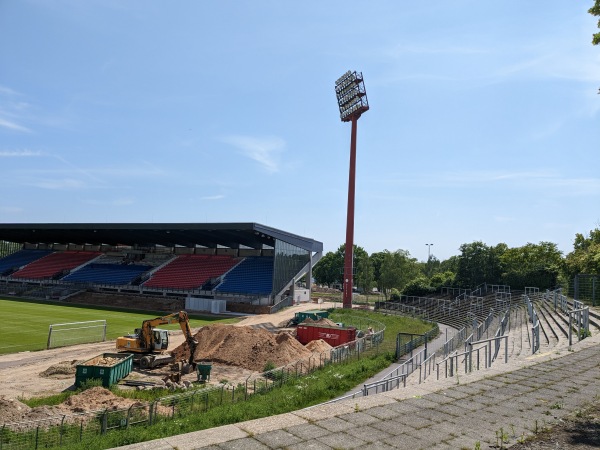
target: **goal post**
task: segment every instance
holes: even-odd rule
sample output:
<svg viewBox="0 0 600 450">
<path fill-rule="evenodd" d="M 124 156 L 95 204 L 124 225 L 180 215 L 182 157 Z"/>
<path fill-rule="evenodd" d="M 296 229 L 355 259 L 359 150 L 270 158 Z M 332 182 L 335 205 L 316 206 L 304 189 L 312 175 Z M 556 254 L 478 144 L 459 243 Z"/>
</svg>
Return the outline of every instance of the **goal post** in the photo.
<svg viewBox="0 0 600 450">
<path fill-rule="evenodd" d="M 106 320 L 89 321 L 68 323 L 50 324 L 47 343 L 47 349 L 72 345 L 96 342 L 102 342 L 106 340 L 106 331 L 107 327 Z"/>
</svg>

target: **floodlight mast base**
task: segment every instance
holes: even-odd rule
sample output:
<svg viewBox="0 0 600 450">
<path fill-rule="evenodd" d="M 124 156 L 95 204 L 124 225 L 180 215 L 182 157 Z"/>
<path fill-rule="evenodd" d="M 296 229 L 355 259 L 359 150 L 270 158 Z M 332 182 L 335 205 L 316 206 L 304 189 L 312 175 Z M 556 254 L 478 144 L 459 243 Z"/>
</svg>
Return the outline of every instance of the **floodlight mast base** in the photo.
<svg viewBox="0 0 600 450">
<path fill-rule="evenodd" d="M 345 251 L 344 260 L 343 309 L 352 309 L 353 278 L 354 222 L 355 202 L 355 185 L 356 163 L 356 148 L 357 126 L 357 121 L 360 116 L 360 113 L 352 115 L 351 122 L 352 124 L 351 135 L 349 179 L 348 196 L 347 219 Z"/>
</svg>

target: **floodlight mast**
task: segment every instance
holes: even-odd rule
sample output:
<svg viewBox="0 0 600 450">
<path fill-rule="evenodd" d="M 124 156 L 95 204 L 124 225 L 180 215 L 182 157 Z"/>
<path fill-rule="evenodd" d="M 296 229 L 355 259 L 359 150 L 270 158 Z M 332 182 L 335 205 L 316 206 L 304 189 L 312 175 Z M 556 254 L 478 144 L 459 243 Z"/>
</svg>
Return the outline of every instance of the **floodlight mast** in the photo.
<svg viewBox="0 0 600 450">
<path fill-rule="evenodd" d="M 352 122 L 351 135 L 350 159 L 347 216 L 346 237 L 344 261 L 343 288 L 343 308 L 352 308 L 353 274 L 354 224 L 355 194 L 356 150 L 357 122 L 361 115 L 369 109 L 362 73 L 354 71 L 348 71 L 336 81 L 335 87 L 340 113 L 340 119 L 344 122 Z"/>
</svg>

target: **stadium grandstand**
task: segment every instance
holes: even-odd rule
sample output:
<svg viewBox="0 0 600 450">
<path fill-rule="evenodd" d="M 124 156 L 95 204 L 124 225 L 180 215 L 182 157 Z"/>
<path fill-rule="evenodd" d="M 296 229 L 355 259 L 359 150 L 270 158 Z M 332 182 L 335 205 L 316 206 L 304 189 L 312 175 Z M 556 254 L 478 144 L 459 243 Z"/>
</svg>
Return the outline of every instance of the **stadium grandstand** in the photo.
<svg viewBox="0 0 600 450">
<path fill-rule="evenodd" d="M 313 267 L 322 256 L 323 243 L 256 223 L 114 224 L 41 224 L 0 224 L 0 294 L 29 298 L 88 303 L 90 298 L 104 298 L 107 305 L 114 299 L 130 299 L 133 305 L 145 301 L 158 305 L 153 299 L 169 299 L 169 306 L 199 310 L 192 305 L 205 305 L 200 310 L 224 310 L 224 304 L 228 310 L 271 312 L 291 304 L 298 281 L 305 277 L 311 280 Z"/>
</svg>

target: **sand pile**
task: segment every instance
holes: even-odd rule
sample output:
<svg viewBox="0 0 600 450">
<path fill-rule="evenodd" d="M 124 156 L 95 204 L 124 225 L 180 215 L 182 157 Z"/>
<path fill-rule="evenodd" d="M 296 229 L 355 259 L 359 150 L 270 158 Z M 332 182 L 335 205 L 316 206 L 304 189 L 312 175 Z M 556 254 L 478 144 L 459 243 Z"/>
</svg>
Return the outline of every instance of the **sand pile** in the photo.
<svg viewBox="0 0 600 450">
<path fill-rule="evenodd" d="M 57 407 L 66 414 L 83 412 L 87 411 L 110 410 L 114 410 L 128 408 L 133 405 L 141 405 L 141 403 L 132 399 L 128 399 L 117 396 L 107 389 L 103 387 L 93 387 L 70 397 L 64 402 Z"/>
<path fill-rule="evenodd" d="M 328 326 L 339 327 L 336 323 L 331 320 L 327 318 L 321 318 L 318 320 L 314 320 L 309 317 L 302 323 L 307 324 L 314 324 L 320 326 Z"/>
<path fill-rule="evenodd" d="M 139 406 L 143 404 L 138 401 L 124 398 L 115 395 L 110 391 L 102 387 L 95 387 L 70 397 L 64 402 L 56 406 L 43 406 L 31 408 L 17 400 L 0 397 L 0 425 L 6 423 L 25 422 L 46 419 L 44 423 L 45 426 L 59 423 L 63 416 L 92 411 L 125 409 L 133 406 Z"/>
<path fill-rule="evenodd" d="M 6 423 L 17 422 L 27 419 L 24 419 L 31 410 L 31 408 L 17 400 L 3 397 L 0 397 L 0 424 Z"/>
<path fill-rule="evenodd" d="M 67 376 L 70 377 L 76 375 L 76 367 L 78 362 L 76 359 L 71 361 L 62 361 L 57 364 L 51 366 L 39 374 L 41 377 L 50 378 L 63 378 Z"/>
<path fill-rule="evenodd" d="M 323 340 L 322 339 L 318 339 L 310 342 L 304 347 L 313 353 L 320 353 L 328 351 L 332 349 L 333 347 Z"/>
<path fill-rule="evenodd" d="M 195 362 L 207 361 L 242 367 L 254 371 L 262 371 L 267 363 L 271 362 L 277 367 L 310 357 L 311 353 L 290 334 L 284 332 L 277 334 L 273 334 L 263 329 L 248 327 L 236 327 L 232 325 L 223 325 L 217 324 L 201 328 L 195 336 L 198 344 L 194 357 Z M 177 359 L 186 359 L 189 355 L 189 347 L 186 342 L 172 352 Z"/>
<path fill-rule="evenodd" d="M 46 420 L 44 424 L 48 426 L 53 424 L 60 423 L 59 419 L 66 413 L 62 411 L 56 406 L 43 406 L 32 408 L 17 400 L 8 398 L 0 397 L 0 425 L 6 423 L 17 423 L 34 421 L 43 419 Z M 23 427 L 18 427 L 14 429 L 27 428 L 27 424 Z M 56 419 L 59 421 L 47 421 L 48 419 Z"/>
</svg>

